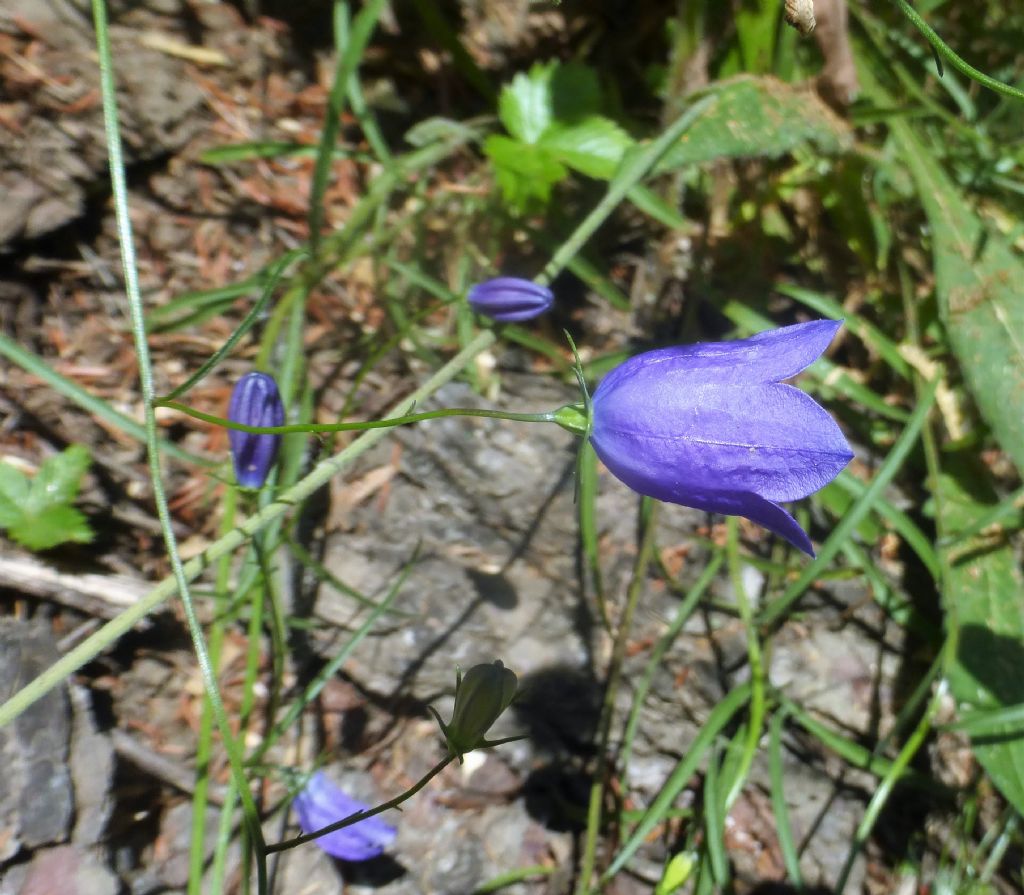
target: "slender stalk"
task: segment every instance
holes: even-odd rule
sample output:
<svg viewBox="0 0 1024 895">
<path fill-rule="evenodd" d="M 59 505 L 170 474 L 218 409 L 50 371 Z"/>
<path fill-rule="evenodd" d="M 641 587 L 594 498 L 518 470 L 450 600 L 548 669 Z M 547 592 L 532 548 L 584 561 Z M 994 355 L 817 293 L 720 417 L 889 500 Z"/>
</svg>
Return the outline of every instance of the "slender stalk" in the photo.
<svg viewBox="0 0 1024 895">
<path fill-rule="evenodd" d="M 879 783 L 858 826 L 835 888 L 835 892 L 843 892 L 857 856 L 865 844 L 896 784 L 933 729 L 932 721 L 947 691 L 947 683 L 943 678 L 936 687 L 930 704 L 910 737 L 894 761 L 889 771 Z"/>
<path fill-rule="evenodd" d="M 121 142 L 111 48 L 104 0 L 93 0 L 92 4 L 99 60 L 104 127 L 108 146 L 108 157 L 121 257 L 133 336 L 138 362 L 149 468 L 157 512 L 176 587 L 181 599 L 202 678 L 243 804 L 245 824 L 253 842 L 262 845 L 262 831 L 240 756 L 237 750 L 220 695 L 215 672 L 208 653 L 178 548 L 162 479 L 160 448 L 154 404 L 155 391 L 127 199 L 127 188 Z M 265 862 L 261 860 L 257 867 L 259 893 L 264 894 L 267 889 Z"/>
<path fill-rule="evenodd" d="M 989 76 L 969 64 L 950 48 L 906 0 L 892 0 L 895 4 L 928 41 L 940 57 L 962 73 L 986 87 L 998 93 L 1018 99 L 1024 99 L 1024 92 Z M 943 75 L 939 67 L 939 76 Z"/>
<path fill-rule="evenodd" d="M 399 417 L 368 421 L 343 422 L 328 424 L 293 424 L 270 427 L 251 426 L 202 412 L 175 401 L 157 399 L 154 406 L 171 408 L 201 421 L 239 431 L 256 434 L 329 433 L 345 431 L 362 431 L 407 425 L 433 419 L 452 417 L 474 417 L 500 419 L 522 422 L 555 422 L 557 412 L 525 413 L 469 408 L 448 408 L 411 414 Z"/>
<path fill-rule="evenodd" d="M 147 437 L 145 427 L 136 420 L 113 408 L 109 403 L 87 391 L 72 380 L 61 375 L 49 367 L 45 361 L 4 334 L 0 332 L 0 354 L 41 380 L 57 393 L 70 400 L 103 422 L 145 443 Z M 213 465 L 210 460 L 187 451 L 174 443 L 162 440 L 161 446 L 165 453 L 183 462 L 205 467 Z"/>
<path fill-rule="evenodd" d="M 205 861 L 205 834 L 209 781 L 209 767 L 212 754 L 214 720 L 208 697 L 204 696 L 196 753 L 196 782 L 192 805 L 192 819 L 188 895 L 201 895 L 203 871 Z M 226 627 L 225 614 L 217 613 L 211 625 L 210 640 L 210 655 L 215 669 L 219 666 L 220 652 Z M 227 491 L 222 509 L 221 534 L 226 534 L 233 529 L 239 490 L 232 488 Z M 224 556 L 218 563 L 215 592 L 219 594 L 227 594 L 230 580 L 231 564 L 229 556 Z"/>
<path fill-rule="evenodd" d="M 370 809 L 359 811 L 313 832 L 265 846 L 265 854 L 280 852 L 314 840 L 320 837 L 355 824 L 382 813 L 403 803 L 417 793 L 457 757 L 450 753 L 409 789 L 385 803 Z"/>
</svg>

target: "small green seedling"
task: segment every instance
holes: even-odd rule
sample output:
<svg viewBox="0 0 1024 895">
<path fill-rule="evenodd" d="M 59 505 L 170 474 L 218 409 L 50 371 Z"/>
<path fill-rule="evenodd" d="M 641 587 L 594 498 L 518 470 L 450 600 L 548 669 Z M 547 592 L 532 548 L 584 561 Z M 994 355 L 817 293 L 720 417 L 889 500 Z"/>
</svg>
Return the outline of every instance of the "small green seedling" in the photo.
<svg viewBox="0 0 1024 895">
<path fill-rule="evenodd" d="M 77 496 L 83 477 L 91 462 L 90 453 L 84 445 L 75 444 L 46 460 L 34 477 L 29 477 L 11 464 L 0 462 L 0 529 L 5 529 L 11 539 L 32 550 L 45 550 L 70 541 L 81 543 L 90 542 L 95 536 L 84 515 L 72 506 Z"/>
</svg>

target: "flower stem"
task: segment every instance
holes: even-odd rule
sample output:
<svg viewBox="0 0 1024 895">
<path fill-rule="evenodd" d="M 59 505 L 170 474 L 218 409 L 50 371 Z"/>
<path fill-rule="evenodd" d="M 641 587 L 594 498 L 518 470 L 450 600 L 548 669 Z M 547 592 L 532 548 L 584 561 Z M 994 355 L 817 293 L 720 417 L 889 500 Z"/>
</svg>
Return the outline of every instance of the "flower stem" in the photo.
<svg viewBox="0 0 1024 895">
<path fill-rule="evenodd" d="M 328 834 L 353 825 L 397 806 L 403 803 L 417 793 L 455 759 L 456 756 L 449 754 L 409 789 L 385 803 L 370 809 L 359 811 L 313 832 L 265 846 L 264 851 L 265 855 L 290 849 Z"/>
<path fill-rule="evenodd" d="M 470 408 L 448 408 L 377 420 L 345 422 L 326 424 L 293 424 L 270 427 L 251 426 L 199 411 L 173 400 L 155 399 L 153 407 L 165 407 L 176 410 L 196 419 L 233 430 L 256 434 L 329 433 L 344 431 L 360 431 L 401 426 L 444 417 L 475 417 L 501 419 L 519 422 L 555 422 L 556 410 L 537 413 L 522 413 Z"/>
</svg>

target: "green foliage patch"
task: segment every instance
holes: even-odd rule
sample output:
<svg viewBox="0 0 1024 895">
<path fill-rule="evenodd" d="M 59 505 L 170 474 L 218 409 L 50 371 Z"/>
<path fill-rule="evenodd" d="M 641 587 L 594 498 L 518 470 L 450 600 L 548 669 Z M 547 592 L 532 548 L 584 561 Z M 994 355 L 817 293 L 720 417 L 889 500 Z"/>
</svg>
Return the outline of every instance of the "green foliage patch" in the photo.
<svg viewBox="0 0 1024 895">
<path fill-rule="evenodd" d="M 9 463 L 0 463 L 0 525 L 14 541 L 32 550 L 46 550 L 67 542 L 88 543 L 95 536 L 83 514 L 72 506 L 78 494 L 82 479 L 91 462 L 90 452 L 84 445 L 76 444 L 46 460 L 32 479 Z"/>
</svg>

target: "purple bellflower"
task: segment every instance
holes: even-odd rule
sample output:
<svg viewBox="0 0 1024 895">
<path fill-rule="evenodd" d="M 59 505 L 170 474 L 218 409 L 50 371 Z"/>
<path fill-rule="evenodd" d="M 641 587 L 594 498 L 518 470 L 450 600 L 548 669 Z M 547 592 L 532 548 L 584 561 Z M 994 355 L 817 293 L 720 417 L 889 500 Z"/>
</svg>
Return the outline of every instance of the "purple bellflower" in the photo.
<svg viewBox="0 0 1024 895">
<path fill-rule="evenodd" d="M 269 374 L 251 371 L 240 379 L 233 390 L 228 407 L 228 420 L 242 424 L 261 427 L 282 426 L 285 421 L 285 410 L 275 381 Z M 281 439 L 281 435 L 249 433 L 237 430 L 229 430 L 228 434 L 236 479 L 241 487 L 257 489 L 262 487 L 276 459 Z"/>
<path fill-rule="evenodd" d="M 546 287 L 528 280 L 512 277 L 498 277 L 473 286 L 469 291 L 467 298 L 470 305 L 476 312 L 502 323 L 519 322 L 529 320 L 549 310 L 554 300 L 553 292 Z"/>
<path fill-rule="evenodd" d="M 854 456 L 831 416 L 807 395 L 785 382 L 819 358 L 841 325 L 841 321 L 821 320 L 763 332 L 740 341 L 703 343 L 650 351 L 629 359 L 606 376 L 593 395 L 591 443 L 605 467 L 633 490 L 660 500 L 717 513 L 745 516 L 779 535 L 813 557 L 810 537 L 779 503 L 804 498 L 833 480 Z"/>
<path fill-rule="evenodd" d="M 309 834 L 358 812 L 367 810 L 368 806 L 348 796 L 322 772 L 318 771 L 311 776 L 303 789 L 295 797 L 293 802 L 303 834 Z M 364 861 L 378 856 L 396 838 L 396 830 L 376 815 L 320 837 L 314 841 L 323 851 L 332 856 L 346 861 Z"/>
</svg>

